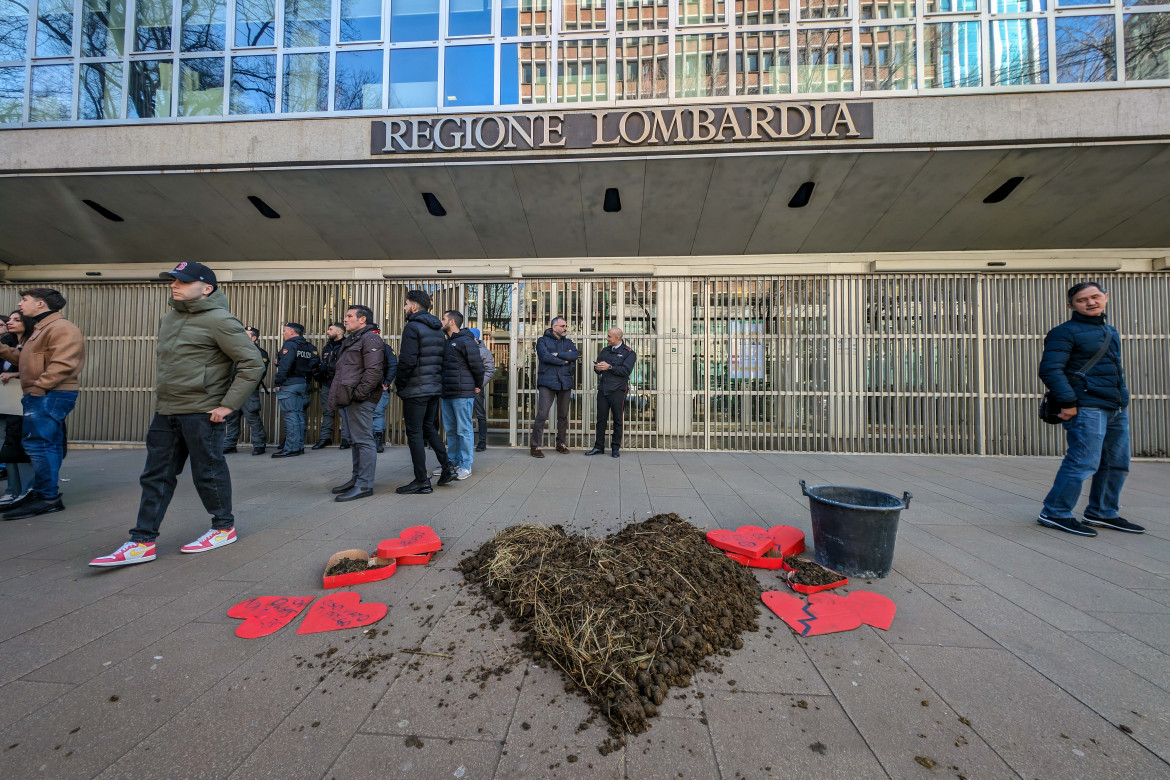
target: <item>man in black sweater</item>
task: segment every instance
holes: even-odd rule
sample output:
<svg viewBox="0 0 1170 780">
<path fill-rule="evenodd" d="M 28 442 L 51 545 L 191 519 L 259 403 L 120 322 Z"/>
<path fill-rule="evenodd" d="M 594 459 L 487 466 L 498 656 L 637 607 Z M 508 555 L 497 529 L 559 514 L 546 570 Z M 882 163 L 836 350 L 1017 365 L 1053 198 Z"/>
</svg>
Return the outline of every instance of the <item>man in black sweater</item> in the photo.
<svg viewBox="0 0 1170 780">
<path fill-rule="evenodd" d="M 594 446 L 586 455 L 600 454 L 604 452 L 605 433 L 609 415 L 613 415 L 613 430 L 611 440 L 611 455 L 615 458 L 620 457 L 625 402 L 630 375 L 636 363 L 636 352 L 623 342 L 623 331 L 615 327 L 606 332 L 607 346 L 600 351 L 594 370 L 598 377 L 597 402 L 597 420 Z"/>
<path fill-rule="evenodd" d="M 395 384 L 403 406 L 403 416 L 414 472 L 413 481 L 396 489 L 399 494 L 433 493 L 426 469 L 424 439 L 434 451 L 442 468 L 439 485 L 449 484 L 457 477 L 450 465 L 442 439 L 438 434 L 435 422 L 440 403 L 444 357 L 447 345 L 440 320 L 430 313 L 431 297 L 424 290 L 409 290 L 406 295 L 404 309 L 406 316 Z"/>
</svg>

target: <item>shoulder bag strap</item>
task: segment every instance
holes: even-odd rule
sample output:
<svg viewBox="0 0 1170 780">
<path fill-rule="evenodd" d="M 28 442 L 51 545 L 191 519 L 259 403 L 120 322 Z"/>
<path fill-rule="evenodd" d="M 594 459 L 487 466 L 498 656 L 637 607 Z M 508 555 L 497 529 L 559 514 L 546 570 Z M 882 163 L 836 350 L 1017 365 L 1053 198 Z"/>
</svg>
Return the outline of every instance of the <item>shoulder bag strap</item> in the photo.
<svg viewBox="0 0 1170 780">
<path fill-rule="evenodd" d="M 1083 379 L 1086 375 L 1104 355 L 1108 350 L 1112 342 L 1115 331 L 1109 326 L 1105 324 L 1105 336 L 1100 347 L 1094 355 L 1079 369 L 1073 374 Z"/>
</svg>

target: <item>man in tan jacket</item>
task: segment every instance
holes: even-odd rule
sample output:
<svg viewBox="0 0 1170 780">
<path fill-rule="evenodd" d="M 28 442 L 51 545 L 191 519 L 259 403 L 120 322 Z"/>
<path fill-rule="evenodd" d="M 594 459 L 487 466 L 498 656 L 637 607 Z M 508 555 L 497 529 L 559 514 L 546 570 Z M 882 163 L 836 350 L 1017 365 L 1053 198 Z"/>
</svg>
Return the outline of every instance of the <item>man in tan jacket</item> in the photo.
<svg viewBox="0 0 1170 780">
<path fill-rule="evenodd" d="M 23 392 L 23 445 L 32 463 L 35 474 L 34 487 L 24 500 L 10 506 L 2 520 L 17 520 L 60 511 L 65 508 L 58 489 L 59 470 L 64 456 L 64 420 L 76 404 L 79 389 L 78 378 L 84 364 L 85 352 L 82 335 L 78 328 L 59 313 L 67 302 L 58 290 L 47 288 L 30 288 L 20 292 L 19 310 L 30 334 L 21 350 L 0 345 L 0 357 L 17 365 Z"/>
</svg>

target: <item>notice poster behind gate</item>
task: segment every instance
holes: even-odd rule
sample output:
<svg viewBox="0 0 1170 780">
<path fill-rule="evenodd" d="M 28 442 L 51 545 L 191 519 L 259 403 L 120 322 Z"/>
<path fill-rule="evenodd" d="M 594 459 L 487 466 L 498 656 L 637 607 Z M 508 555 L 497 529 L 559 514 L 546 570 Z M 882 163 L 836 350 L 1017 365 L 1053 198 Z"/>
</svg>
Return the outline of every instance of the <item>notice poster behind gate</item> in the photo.
<svg viewBox="0 0 1170 780">
<path fill-rule="evenodd" d="M 761 337 L 764 333 L 764 324 L 759 321 L 737 319 L 729 321 L 730 353 L 729 378 L 734 379 L 762 379 L 764 375 L 764 344 Z"/>
</svg>

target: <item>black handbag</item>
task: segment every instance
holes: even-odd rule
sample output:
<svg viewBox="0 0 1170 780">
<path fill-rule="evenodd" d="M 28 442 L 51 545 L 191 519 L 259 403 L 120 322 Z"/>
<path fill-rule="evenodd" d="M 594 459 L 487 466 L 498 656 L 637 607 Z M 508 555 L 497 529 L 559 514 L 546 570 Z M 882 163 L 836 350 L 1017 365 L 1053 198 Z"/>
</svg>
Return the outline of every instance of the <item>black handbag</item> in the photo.
<svg viewBox="0 0 1170 780">
<path fill-rule="evenodd" d="M 1062 410 L 1054 397 L 1053 393 L 1050 389 L 1041 398 L 1038 411 L 1039 418 L 1045 423 L 1055 425 L 1064 422 L 1059 415 Z M 1077 371 L 1072 374 L 1082 380 L 1086 380 L 1086 375 L 1104 355 L 1108 350 L 1114 334 L 1113 329 L 1105 325 L 1106 334 L 1100 347 L 1094 355 Z"/>
</svg>

